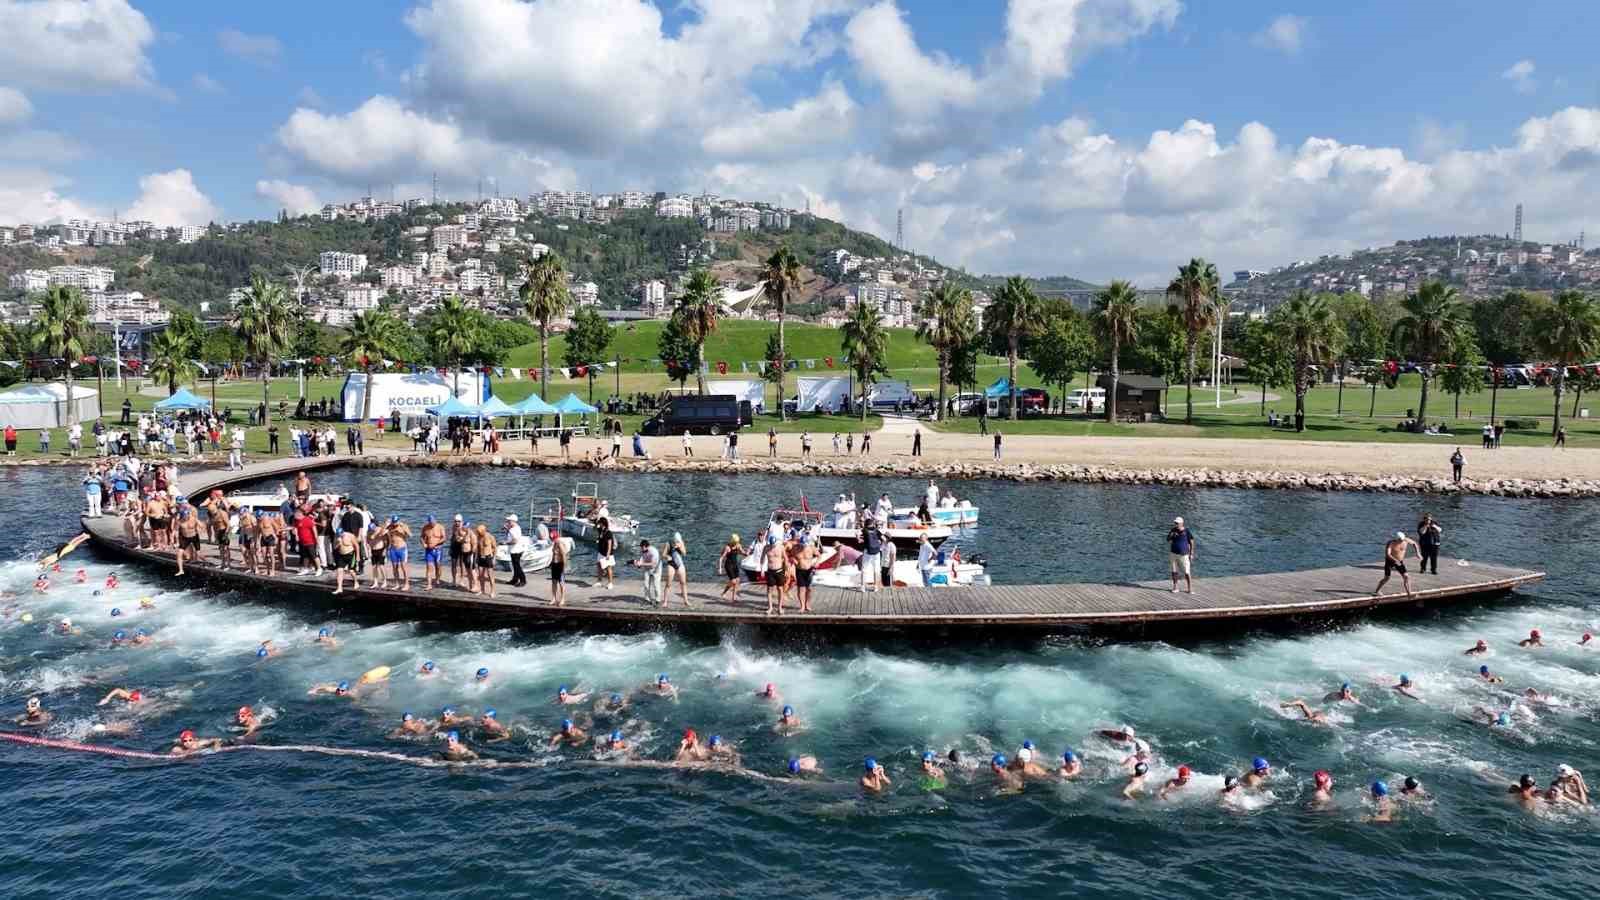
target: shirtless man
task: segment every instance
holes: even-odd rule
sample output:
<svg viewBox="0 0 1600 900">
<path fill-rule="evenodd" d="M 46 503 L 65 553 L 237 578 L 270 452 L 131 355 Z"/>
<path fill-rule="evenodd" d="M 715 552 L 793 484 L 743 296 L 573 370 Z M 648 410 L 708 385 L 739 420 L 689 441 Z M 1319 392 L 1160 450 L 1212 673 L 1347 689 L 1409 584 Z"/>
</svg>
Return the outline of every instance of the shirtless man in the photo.
<svg viewBox="0 0 1600 900">
<path fill-rule="evenodd" d="M 401 591 L 409 591 L 411 586 L 408 564 L 408 541 L 411 533 L 409 527 L 402 522 L 399 516 L 391 516 L 386 531 L 388 539 L 387 559 L 391 566 L 391 574 L 395 588 Z"/>
<path fill-rule="evenodd" d="M 423 545 L 426 589 L 431 591 L 442 579 L 440 568 L 446 540 L 446 532 L 442 524 L 438 523 L 433 516 L 429 515 L 419 534 Z"/>
<path fill-rule="evenodd" d="M 1146 763 L 1141 762 L 1137 764 L 1121 792 L 1124 799 L 1129 800 L 1134 800 L 1144 792 L 1146 778 L 1149 768 Z"/>
<path fill-rule="evenodd" d="M 435 730 L 432 724 L 418 718 L 409 712 L 404 712 L 400 724 L 388 737 L 397 738 L 412 736 L 423 736 L 431 733 Z"/>
<path fill-rule="evenodd" d="M 1360 705 L 1358 697 L 1354 695 L 1351 686 L 1349 682 L 1344 682 L 1338 690 L 1329 693 L 1324 696 L 1324 702 L 1345 702 Z"/>
<path fill-rule="evenodd" d="M 1481 665 L 1478 670 L 1479 678 L 1484 682 L 1493 684 L 1504 683 L 1503 677 L 1492 674 L 1487 665 Z"/>
<path fill-rule="evenodd" d="M 1523 648 L 1536 647 L 1543 647 L 1542 636 L 1540 630 L 1536 628 L 1531 630 L 1528 637 L 1518 642 L 1518 646 Z"/>
<path fill-rule="evenodd" d="M 1281 709 L 1299 708 L 1305 720 L 1314 724 L 1323 725 L 1331 724 L 1328 719 L 1326 713 L 1312 708 L 1302 699 L 1290 701 L 1279 704 Z"/>
<path fill-rule="evenodd" d="M 361 547 L 356 533 L 349 531 L 341 531 L 337 537 L 334 553 L 334 563 L 336 575 L 336 588 L 332 593 L 336 595 L 343 593 L 346 574 L 351 578 L 353 587 L 359 588 L 360 577 L 356 570 L 358 555 L 365 550 Z"/>
<path fill-rule="evenodd" d="M 12 720 L 18 725 L 28 727 L 40 727 L 50 722 L 52 718 L 52 714 L 44 709 L 39 698 L 35 696 L 29 698 L 26 702 L 24 712 Z"/>
<path fill-rule="evenodd" d="M 477 724 L 482 731 L 488 735 L 487 740 L 494 741 L 504 740 L 510 737 L 510 733 L 506 726 L 499 722 L 496 709 L 491 708 L 484 711 Z"/>
<path fill-rule="evenodd" d="M 1405 561 L 1410 548 L 1417 548 L 1420 554 L 1420 548 L 1415 541 L 1407 537 L 1403 531 L 1399 531 L 1385 544 L 1384 559 L 1384 574 L 1374 591 L 1374 596 L 1381 596 L 1383 587 L 1387 584 L 1392 574 L 1398 572 L 1401 578 L 1407 597 L 1413 596 Z"/>
<path fill-rule="evenodd" d="M 1075 778 L 1081 774 L 1083 769 L 1082 762 L 1074 751 L 1068 749 L 1062 755 L 1062 760 L 1056 774 L 1063 779 L 1070 779 Z"/>
<path fill-rule="evenodd" d="M 574 693 L 570 692 L 567 685 L 561 685 L 558 689 L 556 700 L 557 705 L 569 705 L 582 703 L 587 700 L 589 696 L 589 692 Z"/>
<path fill-rule="evenodd" d="M 799 777 L 804 774 L 816 774 L 821 772 L 820 762 L 813 756 L 803 755 L 796 757 L 792 757 L 787 761 L 786 769 L 791 776 Z"/>
<path fill-rule="evenodd" d="M 258 561 L 265 564 L 265 575 L 270 577 L 276 574 L 280 561 L 280 552 L 283 536 L 279 528 L 281 521 L 275 514 L 265 512 L 256 518 L 257 530 L 259 537 Z"/>
<path fill-rule="evenodd" d="M 143 701 L 142 692 L 136 689 L 132 690 L 121 688 L 114 688 L 98 702 L 97 706 L 105 706 L 114 700 L 123 700 L 130 704 L 136 704 Z"/>
<path fill-rule="evenodd" d="M 796 593 L 800 613 L 812 613 L 811 603 L 813 594 L 812 589 L 814 568 L 818 560 L 818 549 L 812 542 L 802 540 L 792 558 L 795 577 Z"/>
<path fill-rule="evenodd" d="M 366 550 L 370 553 L 371 588 L 380 589 L 387 587 L 386 569 L 389 538 L 387 526 L 374 522 L 368 531 Z"/>
<path fill-rule="evenodd" d="M 1333 798 L 1332 792 L 1333 780 L 1330 773 L 1325 770 L 1319 770 L 1314 773 L 1314 789 L 1312 802 L 1317 805 L 1322 805 L 1331 802 Z"/>
<path fill-rule="evenodd" d="M 793 734 L 801 728 L 801 722 L 795 712 L 794 708 L 790 705 L 784 705 L 781 710 L 779 719 L 774 729 L 778 734 Z"/>
<path fill-rule="evenodd" d="M 252 735 L 259 729 L 261 723 L 259 717 L 251 707 L 247 705 L 239 708 L 236 713 L 236 723 L 241 730 L 240 737 L 246 737 Z"/>
<path fill-rule="evenodd" d="M 707 760 L 713 762 L 733 766 L 738 766 L 740 762 L 740 756 L 720 735 L 714 734 L 710 737 L 707 747 Z"/>
<path fill-rule="evenodd" d="M 769 702 L 781 702 L 781 696 L 773 683 L 767 682 L 762 690 L 756 692 L 756 696 Z"/>
<path fill-rule="evenodd" d="M 1478 639 L 1473 647 L 1465 651 L 1463 655 L 1481 655 L 1488 652 L 1489 647 L 1486 641 L 1482 639 Z"/>
<path fill-rule="evenodd" d="M 446 746 L 441 752 L 441 756 L 448 761 L 461 762 L 473 761 L 478 759 L 478 755 L 461 743 L 460 736 L 457 731 L 452 730 L 446 733 Z"/>
<path fill-rule="evenodd" d="M 864 762 L 864 773 L 859 782 L 861 787 L 870 793 L 880 793 L 892 784 L 883 766 L 873 757 L 867 757 Z M 1003 765 L 1005 759 L 1001 755 L 1001 771 L 1004 772 Z"/>
<path fill-rule="evenodd" d="M 166 502 L 160 493 L 151 497 L 144 505 L 144 511 L 151 535 L 151 547 L 155 550 L 163 550 L 168 548 L 168 510 Z"/>
<path fill-rule="evenodd" d="M 1510 786 L 1507 793 L 1515 797 L 1518 802 L 1526 809 L 1534 809 L 1540 799 L 1536 782 L 1531 774 L 1524 773 L 1516 784 Z"/>
<path fill-rule="evenodd" d="M 582 745 L 587 739 L 586 733 L 577 727 L 571 719 L 564 719 L 561 724 L 560 730 L 551 737 L 548 746 L 552 748 L 562 744 L 566 744 L 574 747 Z"/>
<path fill-rule="evenodd" d="M 1187 765 L 1180 765 L 1176 771 L 1175 777 L 1167 781 L 1158 793 L 1158 799 L 1165 800 L 1173 794 L 1186 788 L 1191 781 L 1192 771 Z"/>
<path fill-rule="evenodd" d="M 317 636 L 313 639 L 313 643 L 331 650 L 338 648 L 338 642 L 331 630 L 327 627 L 323 627 L 319 629 Z"/>
<path fill-rule="evenodd" d="M 705 761 L 708 757 L 708 751 L 701 745 L 694 729 L 686 729 L 674 754 L 674 761 L 678 763 L 691 763 Z"/>
<path fill-rule="evenodd" d="M 1387 784 L 1380 780 L 1374 782 L 1371 787 L 1371 792 L 1374 805 L 1374 812 L 1367 820 L 1376 823 L 1388 823 L 1394 820 L 1394 810 Z"/>
<path fill-rule="evenodd" d="M 437 727 L 444 728 L 451 728 L 463 725 L 470 725 L 473 721 L 470 716 L 458 715 L 453 707 L 446 706 L 442 710 L 439 718 Z"/>
<path fill-rule="evenodd" d="M 677 698 L 677 688 L 671 682 L 669 676 L 665 673 L 660 673 L 654 683 L 646 683 L 640 690 L 654 695 L 673 699 Z"/>
<path fill-rule="evenodd" d="M 1562 763 L 1557 768 L 1557 776 L 1551 786 L 1561 800 L 1582 805 L 1588 805 L 1589 797 L 1586 784 L 1581 773 L 1568 764 Z"/>
<path fill-rule="evenodd" d="M 239 523 L 240 547 L 243 567 L 252 574 L 260 574 L 259 559 L 257 552 L 260 540 L 260 527 L 252 509 L 248 505 L 240 508 Z"/>
<path fill-rule="evenodd" d="M 1393 690 L 1402 695 L 1414 700 L 1422 701 L 1422 698 L 1414 692 L 1414 685 L 1409 675 L 1402 673 L 1399 677 L 1398 683 L 1392 686 Z"/>
<path fill-rule="evenodd" d="M 772 615 L 775 607 L 779 616 L 783 615 L 783 605 L 786 582 L 787 557 L 784 548 L 775 535 L 770 535 L 763 555 L 768 605 L 766 615 Z"/>
<path fill-rule="evenodd" d="M 1258 756 L 1253 759 L 1251 768 L 1241 779 L 1244 787 L 1254 789 L 1264 786 L 1271 773 L 1270 766 L 1266 759 Z"/>
<path fill-rule="evenodd" d="M 176 574 L 181 576 L 185 574 L 184 566 L 186 559 L 190 561 L 199 561 L 201 542 L 200 533 L 200 524 L 195 508 L 185 502 L 180 508 L 177 519 L 178 546 L 176 556 L 177 569 Z"/>
<path fill-rule="evenodd" d="M 170 755 L 181 756 L 210 749 L 219 749 L 225 744 L 221 738 L 197 738 L 192 730 L 185 729 L 180 734 L 176 744 L 169 750 Z"/>
<path fill-rule="evenodd" d="M 1035 761 L 1035 748 L 1031 740 L 1025 740 L 1023 744 L 1018 750 L 1008 766 L 1009 770 L 1027 778 L 1045 778 L 1049 776 L 1048 772 Z"/>
</svg>

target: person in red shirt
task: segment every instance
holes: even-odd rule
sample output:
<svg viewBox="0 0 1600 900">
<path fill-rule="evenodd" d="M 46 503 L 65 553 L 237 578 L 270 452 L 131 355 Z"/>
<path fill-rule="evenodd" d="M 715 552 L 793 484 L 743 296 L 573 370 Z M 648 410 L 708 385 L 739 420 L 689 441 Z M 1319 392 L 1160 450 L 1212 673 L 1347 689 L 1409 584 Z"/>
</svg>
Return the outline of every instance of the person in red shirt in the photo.
<svg viewBox="0 0 1600 900">
<path fill-rule="evenodd" d="M 317 553 L 317 538 L 315 517 L 305 512 L 301 512 L 296 521 L 295 526 L 301 565 L 296 573 L 302 575 L 309 574 L 322 575 L 322 570 Z"/>
<path fill-rule="evenodd" d="M 16 456 L 17 433 L 14 426 L 9 424 L 5 426 L 4 433 L 5 448 L 7 456 Z"/>
</svg>

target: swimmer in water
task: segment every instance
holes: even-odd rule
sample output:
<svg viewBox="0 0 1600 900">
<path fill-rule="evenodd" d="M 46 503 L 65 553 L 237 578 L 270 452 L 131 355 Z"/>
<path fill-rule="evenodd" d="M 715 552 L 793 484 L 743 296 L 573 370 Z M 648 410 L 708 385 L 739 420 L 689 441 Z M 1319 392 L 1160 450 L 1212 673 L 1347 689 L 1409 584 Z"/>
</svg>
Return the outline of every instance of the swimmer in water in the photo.
<svg viewBox="0 0 1600 900">
<path fill-rule="evenodd" d="M 463 744 L 457 731 L 451 730 L 445 734 L 445 746 L 440 755 L 446 760 L 460 762 L 473 761 L 479 759 L 478 755 Z"/>
<path fill-rule="evenodd" d="M 123 700 L 130 704 L 137 704 L 143 700 L 142 692 L 136 689 L 130 690 L 118 687 L 113 689 L 95 705 L 104 707 L 114 700 Z"/>
<path fill-rule="evenodd" d="M 680 763 L 690 763 L 704 761 L 707 757 L 707 752 L 700 742 L 694 729 L 690 728 L 685 730 L 674 756 L 674 761 Z"/>
<path fill-rule="evenodd" d="M 1223 786 L 1219 792 L 1219 799 L 1225 803 L 1235 802 L 1240 798 L 1242 790 L 1240 781 L 1237 776 L 1231 774 L 1224 776 Z"/>
<path fill-rule="evenodd" d="M 940 789 L 946 786 L 947 778 L 942 768 L 938 765 L 934 752 L 929 750 L 922 753 L 921 762 L 922 786 L 926 789 Z"/>
<path fill-rule="evenodd" d="M 1523 692 L 1523 699 L 1528 702 L 1535 705 L 1548 705 L 1551 700 L 1551 696 L 1547 694 L 1543 694 L 1535 689 L 1530 687 Z"/>
<path fill-rule="evenodd" d="M 801 723 L 792 706 L 786 705 L 781 708 L 779 719 L 774 729 L 778 734 L 793 734 L 801 728 Z"/>
<path fill-rule="evenodd" d="M 81 628 L 73 625 L 72 621 L 68 618 L 62 618 L 57 624 L 55 631 L 57 635 L 70 636 L 81 635 Z"/>
<path fill-rule="evenodd" d="M 1073 750 L 1069 749 L 1062 754 L 1062 760 L 1056 774 L 1063 779 L 1070 779 L 1075 778 L 1082 773 L 1083 766 L 1081 761 Z"/>
<path fill-rule="evenodd" d="M 1258 756 L 1252 760 L 1251 769 L 1242 777 L 1243 787 L 1254 789 L 1264 786 L 1271 773 L 1270 765 L 1265 758 Z"/>
<path fill-rule="evenodd" d="M 1480 665 L 1478 673 L 1481 680 L 1487 683 L 1491 683 L 1496 684 L 1505 682 L 1503 678 L 1497 675 L 1493 675 L 1487 665 Z"/>
<path fill-rule="evenodd" d="M 426 736 L 435 730 L 431 724 L 416 717 L 411 712 L 404 712 L 400 724 L 395 730 L 390 733 L 389 737 L 396 738 L 411 736 Z"/>
<path fill-rule="evenodd" d="M 111 647 L 119 647 L 124 645 L 128 640 L 128 636 L 125 630 L 119 629 L 112 634 Z"/>
<path fill-rule="evenodd" d="M 678 694 L 676 686 L 671 683 L 670 678 L 666 673 L 661 673 L 653 683 L 648 683 L 641 688 L 643 692 L 657 696 L 676 699 Z"/>
<path fill-rule="evenodd" d="M 1281 709 L 1299 708 L 1305 720 L 1318 725 L 1327 725 L 1331 724 L 1325 712 L 1311 708 L 1302 698 L 1280 704 Z"/>
<path fill-rule="evenodd" d="M 860 786 L 870 793 L 880 793 L 892 784 L 883 766 L 873 757 L 867 757 L 864 761 L 864 773 L 859 782 Z"/>
<path fill-rule="evenodd" d="M 1478 639 L 1474 646 L 1465 651 L 1463 655 L 1481 655 L 1487 653 L 1489 649 L 1488 643 L 1482 639 Z"/>
<path fill-rule="evenodd" d="M 33 590 L 38 593 L 47 593 L 50 588 L 50 579 L 41 573 L 36 579 L 33 585 Z"/>
<path fill-rule="evenodd" d="M 43 708 L 40 700 L 37 696 L 28 698 L 25 704 L 24 712 L 12 720 L 17 724 L 26 727 L 40 727 L 51 721 L 52 714 Z"/>
<path fill-rule="evenodd" d="M 88 577 L 87 571 L 81 568 L 76 571 L 74 578 L 75 583 L 82 584 L 87 583 Z"/>
<path fill-rule="evenodd" d="M 442 709 L 437 728 L 450 728 L 463 725 L 470 725 L 473 721 L 470 716 L 458 715 L 453 707 L 446 706 Z"/>
<path fill-rule="evenodd" d="M 138 601 L 140 610 L 147 611 L 157 609 L 155 602 L 149 597 L 143 597 Z"/>
<path fill-rule="evenodd" d="M 334 650 L 338 645 L 338 641 L 333 635 L 329 628 L 324 627 L 319 629 L 318 635 L 314 640 L 315 644 L 321 645 Z"/>
<path fill-rule="evenodd" d="M 566 685 L 561 685 L 558 690 L 556 701 L 557 705 L 568 705 L 581 703 L 587 700 L 590 694 L 586 692 L 580 693 L 570 693 Z"/>
<path fill-rule="evenodd" d="M 477 724 L 480 729 L 488 735 L 487 741 L 500 741 L 509 738 L 510 733 L 506 726 L 499 722 L 496 709 L 491 708 L 484 711 Z"/>
<path fill-rule="evenodd" d="M 1536 628 L 1531 630 L 1528 637 L 1518 642 L 1518 646 L 1523 648 L 1536 647 L 1543 647 L 1542 636 L 1540 630 Z"/>
<path fill-rule="evenodd" d="M 271 639 L 259 641 L 256 653 L 257 658 L 267 658 L 278 654 Z"/>
<path fill-rule="evenodd" d="M 1186 765 L 1180 765 L 1176 771 L 1175 777 L 1165 782 L 1158 795 L 1159 799 L 1166 800 L 1170 795 L 1187 787 L 1191 780 L 1192 770 Z"/>
<path fill-rule="evenodd" d="M 1344 682 L 1337 691 L 1328 693 L 1323 697 L 1324 702 L 1337 702 L 1352 703 L 1360 706 L 1360 699 L 1353 693 L 1350 682 Z"/>
<path fill-rule="evenodd" d="M 594 708 L 595 714 L 617 714 L 624 710 L 628 707 L 628 700 L 623 694 L 614 692 L 596 701 Z"/>
<path fill-rule="evenodd" d="M 1429 797 L 1417 778 L 1413 776 L 1406 776 L 1400 795 L 1401 799 L 1417 801 L 1425 800 Z"/>
<path fill-rule="evenodd" d="M 1135 740 L 1133 753 L 1125 757 L 1121 762 L 1121 766 L 1126 770 L 1131 772 L 1136 765 L 1143 764 L 1148 764 L 1151 760 L 1150 746 L 1141 740 Z"/>
<path fill-rule="evenodd" d="M 1017 773 L 1026 778 L 1046 778 L 1050 774 L 1034 760 L 1035 754 L 1035 746 L 1031 740 L 1025 740 L 1010 762 L 1009 770 Z"/>
<path fill-rule="evenodd" d="M 571 719 L 564 719 L 561 724 L 560 730 L 551 737 L 548 746 L 552 748 L 564 744 L 575 747 L 582 745 L 587 739 L 586 733 L 576 726 Z"/>
<path fill-rule="evenodd" d="M 1581 773 L 1568 764 L 1563 763 L 1557 766 L 1557 775 L 1551 786 L 1552 790 L 1556 791 L 1558 799 L 1580 805 L 1588 805 L 1589 799 L 1586 783 Z"/>
<path fill-rule="evenodd" d="M 770 702 L 781 702 L 781 696 L 773 683 L 770 682 L 765 684 L 764 688 L 756 693 L 757 696 Z"/>
<path fill-rule="evenodd" d="M 418 678 L 430 678 L 438 676 L 441 672 L 432 660 L 424 660 L 418 668 L 417 675 Z"/>
<path fill-rule="evenodd" d="M 1135 799 L 1145 791 L 1145 782 L 1149 769 L 1146 763 L 1141 762 L 1136 764 L 1133 771 L 1121 792 L 1124 799 L 1131 801 Z"/>
<path fill-rule="evenodd" d="M 1524 773 L 1516 784 L 1511 785 L 1507 793 L 1514 796 L 1524 808 L 1531 809 L 1535 807 L 1539 799 L 1537 784 L 1532 775 Z"/>
<path fill-rule="evenodd" d="M 1392 686 L 1393 690 L 1402 695 L 1414 700 L 1422 701 L 1422 698 L 1414 692 L 1414 685 L 1409 675 L 1402 673 L 1399 677 L 1398 683 Z"/>
<path fill-rule="evenodd" d="M 1319 770 L 1314 773 L 1314 790 L 1311 802 L 1316 805 L 1323 805 L 1333 801 L 1333 780 L 1330 773 L 1325 770 Z"/>
<path fill-rule="evenodd" d="M 732 746 L 723 740 L 721 736 L 713 733 L 707 745 L 707 760 L 734 766 L 738 765 L 740 761 L 740 756 Z"/>
<path fill-rule="evenodd" d="M 1578 642 L 1578 646 L 1588 646 L 1592 643 L 1593 639 L 1592 633 L 1588 632 L 1584 632 Z"/>
<path fill-rule="evenodd" d="M 1098 731 L 1099 736 L 1111 741 L 1121 743 L 1132 743 L 1137 740 L 1134 727 L 1130 725 L 1124 725 L 1120 730 L 1108 729 Z"/>
<path fill-rule="evenodd" d="M 180 734 L 176 743 L 169 751 L 170 755 L 181 756 L 207 750 L 220 749 L 225 744 L 221 738 L 197 738 L 192 730 L 185 729 Z"/>
<path fill-rule="evenodd" d="M 140 647 L 149 645 L 152 641 L 147 630 L 143 628 L 136 629 L 130 642 L 132 646 Z"/>
<path fill-rule="evenodd" d="M 803 755 L 796 757 L 791 757 L 788 761 L 786 769 L 791 776 L 799 777 L 806 774 L 819 774 L 821 770 L 820 762 L 813 756 Z"/>
<path fill-rule="evenodd" d="M 1379 823 L 1388 823 L 1394 821 L 1394 809 L 1387 784 L 1380 780 L 1374 782 L 1371 787 L 1371 793 L 1374 805 L 1374 813 L 1368 818 L 1368 822 Z"/>
<path fill-rule="evenodd" d="M 626 751 L 629 747 L 629 743 L 625 738 L 621 730 L 613 730 L 608 737 L 604 745 L 604 749 L 608 751 Z"/>
<path fill-rule="evenodd" d="M 474 680 L 477 685 L 485 685 L 488 681 L 491 673 L 487 667 L 480 667 L 475 674 Z"/>
<path fill-rule="evenodd" d="M 249 705 L 239 707 L 236 713 L 236 724 L 242 729 L 241 737 L 252 735 L 258 730 L 261 724 L 260 718 Z"/>
<path fill-rule="evenodd" d="M 332 694 L 337 697 L 353 697 L 354 693 L 348 680 L 335 683 L 322 683 L 315 685 L 307 692 L 308 696 L 316 696 L 324 694 Z"/>
</svg>

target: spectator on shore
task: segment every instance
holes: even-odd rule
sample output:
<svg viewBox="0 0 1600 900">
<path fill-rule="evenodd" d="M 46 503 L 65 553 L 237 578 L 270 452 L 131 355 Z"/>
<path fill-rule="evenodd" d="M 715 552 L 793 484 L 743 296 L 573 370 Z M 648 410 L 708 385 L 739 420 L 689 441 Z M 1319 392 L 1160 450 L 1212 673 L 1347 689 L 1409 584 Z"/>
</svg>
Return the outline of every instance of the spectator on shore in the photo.
<svg viewBox="0 0 1600 900">
<path fill-rule="evenodd" d="M 1453 483 L 1457 484 L 1461 483 L 1465 463 L 1465 459 L 1460 447 L 1458 445 L 1450 458 L 1450 462 L 1452 473 Z"/>
</svg>

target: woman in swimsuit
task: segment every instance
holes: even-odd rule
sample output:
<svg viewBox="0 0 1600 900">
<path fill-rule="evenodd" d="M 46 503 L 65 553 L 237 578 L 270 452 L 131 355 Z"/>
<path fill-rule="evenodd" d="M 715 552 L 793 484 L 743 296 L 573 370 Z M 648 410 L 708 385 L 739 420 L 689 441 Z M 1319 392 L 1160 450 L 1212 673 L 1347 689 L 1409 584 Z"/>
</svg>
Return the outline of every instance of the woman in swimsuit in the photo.
<svg viewBox="0 0 1600 900">
<path fill-rule="evenodd" d="M 664 590 L 669 593 L 675 580 L 680 586 L 680 596 L 686 608 L 692 608 L 688 598 L 687 590 L 686 549 L 680 533 L 674 532 L 665 557 L 667 568 L 667 582 Z"/>
<path fill-rule="evenodd" d="M 721 551 L 718 564 L 727 581 L 719 597 L 727 600 L 731 603 L 737 605 L 741 576 L 741 563 L 744 553 L 739 534 L 734 533 Z"/>
<path fill-rule="evenodd" d="M 473 590 L 493 598 L 496 593 L 495 568 L 495 556 L 497 548 L 497 541 L 486 525 L 481 523 L 476 526 L 473 544 L 476 555 L 476 563 L 478 575 L 478 586 Z"/>
</svg>

